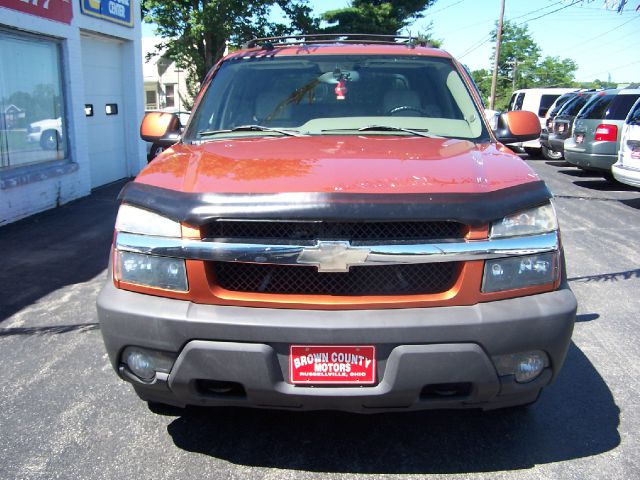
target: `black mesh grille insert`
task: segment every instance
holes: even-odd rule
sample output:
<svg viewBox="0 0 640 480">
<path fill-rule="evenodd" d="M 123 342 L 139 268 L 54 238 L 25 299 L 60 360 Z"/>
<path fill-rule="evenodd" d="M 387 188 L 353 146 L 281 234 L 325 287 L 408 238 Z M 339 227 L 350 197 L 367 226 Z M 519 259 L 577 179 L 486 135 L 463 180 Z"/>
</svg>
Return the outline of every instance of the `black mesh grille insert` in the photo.
<svg viewBox="0 0 640 480">
<path fill-rule="evenodd" d="M 461 223 L 444 221 L 432 222 L 286 222 L 268 222 L 218 221 L 210 224 L 205 228 L 204 238 L 237 238 L 291 240 L 298 240 L 311 241 L 320 239 L 363 241 L 439 239 L 449 239 L 462 238 L 464 234 L 464 227 Z"/>
<path fill-rule="evenodd" d="M 243 292 L 277 294 L 300 294 L 346 296 L 406 295 L 429 294 L 444 292 L 450 289 L 455 282 L 458 270 L 458 262 L 403 265 L 352 267 L 348 273 L 319 273 L 315 267 L 274 265 L 225 262 L 214 262 L 213 265 L 218 285 L 227 290 Z"/>
</svg>

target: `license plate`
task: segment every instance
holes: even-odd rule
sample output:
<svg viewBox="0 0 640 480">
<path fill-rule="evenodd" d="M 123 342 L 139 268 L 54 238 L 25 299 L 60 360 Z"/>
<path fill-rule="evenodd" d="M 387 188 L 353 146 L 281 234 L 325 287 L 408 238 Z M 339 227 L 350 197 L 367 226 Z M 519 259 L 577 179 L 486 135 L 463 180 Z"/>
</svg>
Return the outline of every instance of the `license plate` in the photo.
<svg viewBox="0 0 640 480">
<path fill-rule="evenodd" d="M 354 384 L 363 385 L 376 383 L 376 363 L 374 346 L 311 346 L 291 345 L 290 349 L 289 362 L 290 380 L 291 384 Z"/>
<path fill-rule="evenodd" d="M 578 144 L 583 143 L 584 139 L 584 134 L 577 134 L 575 140 L 576 143 Z"/>
</svg>

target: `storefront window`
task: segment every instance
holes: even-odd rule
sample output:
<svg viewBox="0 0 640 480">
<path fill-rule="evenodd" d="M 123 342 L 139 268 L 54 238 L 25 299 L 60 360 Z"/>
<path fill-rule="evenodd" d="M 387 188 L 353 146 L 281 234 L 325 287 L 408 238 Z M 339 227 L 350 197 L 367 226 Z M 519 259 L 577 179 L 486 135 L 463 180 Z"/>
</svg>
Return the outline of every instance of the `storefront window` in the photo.
<svg viewBox="0 0 640 480">
<path fill-rule="evenodd" d="M 62 84 L 60 50 L 57 43 L 39 39 L 15 36 L 0 31 L 0 169 L 5 169 L 67 158 L 66 143 L 66 124 Z"/>
</svg>

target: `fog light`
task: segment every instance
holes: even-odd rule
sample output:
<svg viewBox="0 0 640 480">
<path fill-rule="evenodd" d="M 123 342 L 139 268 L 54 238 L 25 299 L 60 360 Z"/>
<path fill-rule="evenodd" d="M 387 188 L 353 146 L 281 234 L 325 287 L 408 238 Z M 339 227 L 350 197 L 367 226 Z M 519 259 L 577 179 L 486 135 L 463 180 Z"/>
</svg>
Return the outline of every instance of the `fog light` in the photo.
<svg viewBox="0 0 640 480">
<path fill-rule="evenodd" d="M 518 353 L 494 356 L 492 358 L 499 376 L 505 376 L 510 375 L 515 376 L 516 382 L 521 383 L 530 382 L 539 376 L 545 368 L 549 366 L 549 360 L 547 354 L 542 351 L 530 351 Z"/>
<path fill-rule="evenodd" d="M 170 373 L 177 355 L 173 353 L 131 346 L 124 349 L 122 356 L 122 362 L 125 363 L 131 372 L 144 381 L 150 381 L 154 379 L 157 372 Z"/>
<path fill-rule="evenodd" d="M 545 364 L 544 359 L 538 352 L 531 352 L 527 354 L 522 355 L 516 367 L 515 378 L 518 383 L 525 383 L 533 380 L 538 377 L 544 368 Z"/>
<path fill-rule="evenodd" d="M 131 350 L 126 357 L 126 363 L 130 370 L 137 376 L 144 380 L 152 380 L 155 376 L 156 371 L 154 367 L 152 358 L 141 351 Z"/>
</svg>

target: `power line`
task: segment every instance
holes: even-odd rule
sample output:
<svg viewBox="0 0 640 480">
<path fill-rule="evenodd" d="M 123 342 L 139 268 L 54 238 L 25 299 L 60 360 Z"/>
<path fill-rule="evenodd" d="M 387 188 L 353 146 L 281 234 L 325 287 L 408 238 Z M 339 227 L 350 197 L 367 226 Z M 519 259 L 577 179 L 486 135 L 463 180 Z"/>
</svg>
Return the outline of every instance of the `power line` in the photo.
<svg viewBox="0 0 640 480">
<path fill-rule="evenodd" d="M 572 4 L 564 5 L 564 6 L 536 17 L 524 21 L 519 24 L 520 25 L 543 18 L 549 15 L 565 9 L 570 7 L 580 2 L 582 0 L 576 0 L 571 3 Z"/>
<path fill-rule="evenodd" d="M 609 73 L 607 72 L 618 70 L 622 68 L 640 63 L 640 60 L 634 62 L 622 64 L 612 68 L 608 68 L 604 70 L 597 72 L 584 75 L 581 75 L 585 78 L 590 77 L 594 77 L 602 73 Z"/>
<path fill-rule="evenodd" d="M 459 54 L 458 58 L 462 58 L 466 56 L 479 48 L 489 41 L 491 40 L 491 33 L 487 36 L 483 37 L 477 42 L 472 45 L 460 55 Z M 565 5 L 549 12 L 547 12 L 532 19 L 525 20 L 515 25 L 519 26 L 532 21 L 542 18 L 551 14 L 569 7 L 575 5 L 582 0 L 574 0 L 571 4 Z M 510 19 L 508 19 L 512 21 L 517 19 L 522 18 L 545 9 L 552 8 L 556 6 L 561 4 L 562 2 L 558 1 L 545 7 L 532 10 L 526 13 Z"/>
<path fill-rule="evenodd" d="M 458 0 L 458 1 L 454 3 L 432 12 L 426 12 L 430 15 L 433 15 L 441 12 L 466 1 L 467 0 Z"/>
<path fill-rule="evenodd" d="M 602 37 L 603 36 L 609 33 L 618 29 L 636 19 L 640 17 L 636 16 L 625 22 L 602 33 L 588 39 L 580 41 L 580 43 L 578 43 L 567 48 L 569 49 L 569 50 L 579 46 L 581 46 L 592 41 Z"/>
</svg>

